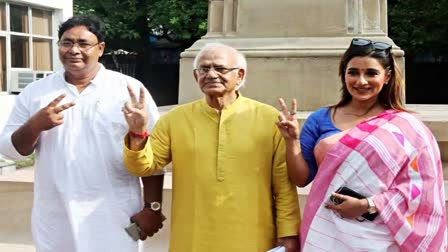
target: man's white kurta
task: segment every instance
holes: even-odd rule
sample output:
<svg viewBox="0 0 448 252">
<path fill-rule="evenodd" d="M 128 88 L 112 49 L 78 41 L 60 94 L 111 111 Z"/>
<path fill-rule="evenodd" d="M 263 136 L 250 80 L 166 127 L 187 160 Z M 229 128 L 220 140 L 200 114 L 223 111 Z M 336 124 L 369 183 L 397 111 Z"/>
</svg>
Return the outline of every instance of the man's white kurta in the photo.
<svg viewBox="0 0 448 252">
<path fill-rule="evenodd" d="M 67 95 L 59 105 L 74 101 L 77 105 L 62 112 L 64 116 L 64 124 L 41 133 L 36 150 L 34 197 L 32 216 L 32 231 L 37 251 L 92 252 L 118 252 L 137 251 L 137 244 L 127 234 L 124 229 L 130 222 L 130 217 L 141 209 L 142 205 L 139 179 L 128 174 L 123 165 L 122 154 L 122 140 L 128 129 L 127 124 L 121 111 L 124 103 L 130 100 L 126 85 L 130 85 L 137 95 L 142 84 L 138 81 L 128 76 L 108 70 L 101 66 L 100 70 L 87 88 L 81 93 L 72 85 L 65 81 L 63 70 L 30 84 L 17 98 L 14 108 L 0 138 L 0 153 L 12 159 L 24 158 L 16 151 L 11 142 L 11 134 L 26 122 L 33 115 L 63 93 Z M 159 115 L 152 97 L 146 91 L 146 98 L 150 120 L 149 129 L 153 126 Z"/>
</svg>

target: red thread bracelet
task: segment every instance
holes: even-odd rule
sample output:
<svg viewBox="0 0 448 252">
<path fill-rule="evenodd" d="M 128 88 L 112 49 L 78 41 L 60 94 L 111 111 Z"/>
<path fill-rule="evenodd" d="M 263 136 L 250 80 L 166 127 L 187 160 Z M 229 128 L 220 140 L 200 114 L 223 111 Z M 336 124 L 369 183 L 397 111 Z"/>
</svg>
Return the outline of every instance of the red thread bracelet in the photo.
<svg viewBox="0 0 448 252">
<path fill-rule="evenodd" d="M 129 136 L 136 137 L 144 139 L 149 136 L 150 136 L 150 133 L 147 131 L 140 133 L 138 133 L 130 131 L 128 132 Z"/>
</svg>

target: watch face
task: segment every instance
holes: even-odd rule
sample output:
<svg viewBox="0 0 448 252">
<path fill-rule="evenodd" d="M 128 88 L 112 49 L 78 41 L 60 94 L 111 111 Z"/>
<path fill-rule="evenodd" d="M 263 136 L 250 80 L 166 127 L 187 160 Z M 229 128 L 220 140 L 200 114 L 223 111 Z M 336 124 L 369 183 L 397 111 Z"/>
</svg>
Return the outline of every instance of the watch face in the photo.
<svg viewBox="0 0 448 252">
<path fill-rule="evenodd" d="M 150 206 L 153 211 L 157 211 L 161 209 L 161 204 L 158 202 L 152 202 L 150 205 Z"/>
</svg>

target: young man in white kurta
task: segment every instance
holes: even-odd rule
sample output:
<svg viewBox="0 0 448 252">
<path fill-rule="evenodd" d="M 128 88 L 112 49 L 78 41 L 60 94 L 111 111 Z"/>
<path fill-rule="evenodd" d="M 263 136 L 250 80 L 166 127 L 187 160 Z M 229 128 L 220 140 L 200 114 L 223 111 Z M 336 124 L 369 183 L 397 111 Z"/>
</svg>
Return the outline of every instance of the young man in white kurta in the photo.
<svg viewBox="0 0 448 252">
<path fill-rule="evenodd" d="M 80 92 L 79 87 L 67 81 L 67 77 L 75 67 L 64 64 L 65 70 L 61 70 L 41 80 L 31 83 L 17 96 L 16 104 L 0 137 L 0 153 L 12 159 L 24 158 L 14 140 L 14 132 L 19 132 L 22 126 L 30 123 L 40 111 L 62 94 L 66 95 L 58 104 L 74 104 L 74 106 L 64 109 L 58 113 L 63 115 L 63 123 L 40 133 L 35 147 L 36 155 L 34 199 L 32 214 L 32 232 L 37 251 L 50 252 L 60 251 L 69 252 L 136 252 L 139 244 L 128 236 L 124 229 L 130 222 L 130 218 L 143 208 L 139 179 L 128 174 L 123 165 L 122 156 L 122 140 L 127 131 L 127 124 L 121 112 L 122 105 L 129 100 L 127 85 L 138 91 L 143 85 L 139 81 L 123 74 L 107 70 L 96 61 L 97 69 L 84 89 Z M 159 116 L 156 105 L 146 89 L 148 113 L 152 116 L 148 128 L 150 130 Z M 77 57 L 79 48 L 71 48 L 73 58 Z M 77 65 L 81 61 L 74 60 Z"/>
</svg>

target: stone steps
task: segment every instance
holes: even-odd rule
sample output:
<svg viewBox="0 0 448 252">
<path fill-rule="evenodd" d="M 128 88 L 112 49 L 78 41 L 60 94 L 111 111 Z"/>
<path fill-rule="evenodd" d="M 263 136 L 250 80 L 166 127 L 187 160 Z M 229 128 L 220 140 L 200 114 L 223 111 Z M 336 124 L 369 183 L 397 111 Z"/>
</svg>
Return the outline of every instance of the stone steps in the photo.
<svg viewBox="0 0 448 252">
<path fill-rule="evenodd" d="M 12 161 L 0 159 L 0 175 L 4 175 L 14 173 L 16 170 L 16 166 L 14 162 Z"/>
</svg>

